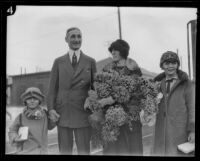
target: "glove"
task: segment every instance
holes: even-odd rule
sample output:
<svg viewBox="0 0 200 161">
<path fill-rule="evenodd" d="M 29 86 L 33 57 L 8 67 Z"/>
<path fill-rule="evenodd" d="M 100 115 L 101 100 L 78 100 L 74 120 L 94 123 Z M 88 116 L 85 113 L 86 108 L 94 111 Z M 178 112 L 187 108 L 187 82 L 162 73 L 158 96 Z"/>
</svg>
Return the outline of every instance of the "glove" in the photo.
<svg viewBox="0 0 200 161">
<path fill-rule="evenodd" d="M 90 104 L 89 98 L 86 98 L 84 105 L 84 110 L 91 109 L 89 108 Z"/>
<path fill-rule="evenodd" d="M 155 124 L 156 120 L 156 114 L 154 114 L 146 116 L 144 110 L 141 110 L 140 115 L 140 120 L 143 125 L 153 126 Z"/>
</svg>

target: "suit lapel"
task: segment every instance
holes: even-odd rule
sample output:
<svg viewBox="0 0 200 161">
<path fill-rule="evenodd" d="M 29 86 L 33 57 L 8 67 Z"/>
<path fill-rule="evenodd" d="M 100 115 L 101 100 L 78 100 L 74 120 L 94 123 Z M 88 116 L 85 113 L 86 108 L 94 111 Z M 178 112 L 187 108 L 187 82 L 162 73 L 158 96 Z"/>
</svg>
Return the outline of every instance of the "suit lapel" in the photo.
<svg viewBox="0 0 200 161">
<path fill-rule="evenodd" d="M 85 55 L 81 52 L 80 54 L 79 63 L 77 68 L 73 77 L 74 79 L 77 75 L 78 77 L 78 74 L 82 71 L 84 67 L 87 62 L 86 61 Z"/>
<path fill-rule="evenodd" d="M 69 74 L 71 75 L 69 76 L 73 76 L 74 72 L 74 70 L 71 64 L 70 58 L 69 57 L 69 53 L 67 53 L 64 57 L 64 67 Z"/>
</svg>

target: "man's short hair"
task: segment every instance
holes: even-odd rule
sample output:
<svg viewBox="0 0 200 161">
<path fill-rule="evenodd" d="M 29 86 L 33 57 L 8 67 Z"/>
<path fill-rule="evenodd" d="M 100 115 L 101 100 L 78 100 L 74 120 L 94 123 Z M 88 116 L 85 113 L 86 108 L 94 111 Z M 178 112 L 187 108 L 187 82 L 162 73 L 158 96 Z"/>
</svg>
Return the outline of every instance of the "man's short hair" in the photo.
<svg viewBox="0 0 200 161">
<path fill-rule="evenodd" d="M 67 36 L 69 32 L 73 30 L 77 30 L 82 31 L 78 28 L 76 27 L 72 27 L 68 29 L 66 33 L 66 37 Z"/>
</svg>

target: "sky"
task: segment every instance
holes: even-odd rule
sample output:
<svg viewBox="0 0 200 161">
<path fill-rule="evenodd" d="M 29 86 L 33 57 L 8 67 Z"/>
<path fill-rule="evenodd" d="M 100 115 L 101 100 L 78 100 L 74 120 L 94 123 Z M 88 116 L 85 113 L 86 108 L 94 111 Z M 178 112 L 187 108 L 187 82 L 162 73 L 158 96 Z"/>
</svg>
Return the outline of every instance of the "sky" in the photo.
<svg viewBox="0 0 200 161">
<path fill-rule="evenodd" d="M 68 49 L 68 45 L 65 41 L 65 34 L 67 29 L 74 26 L 81 29 L 83 40 L 81 50 L 87 55 L 93 57 L 97 62 L 111 56 L 108 50 L 109 44 L 119 38 L 119 29 L 118 22 L 117 7 L 96 7 L 48 6 L 17 6 L 15 14 L 12 16 L 8 16 L 7 21 L 7 75 L 15 75 L 27 73 L 32 73 L 41 71 L 50 71 L 54 61 L 57 57 L 61 56 L 67 53 Z M 189 21 L 197 18 L 197 8 L 181 8 L 143 7 L 120 7 L 121 18 L 122 38 L 129 43 L 130 47 L 129 57 L 135 60 L 139 65 L 141 67 L 151 72 L 158 73 L 162 72 L 159 66 L 160 58 L 163 53 L 170 50 L 178 53 L 182 61 L 182 69 L 188 73 L 187 46 L 187 24 Z"/>
</svg>

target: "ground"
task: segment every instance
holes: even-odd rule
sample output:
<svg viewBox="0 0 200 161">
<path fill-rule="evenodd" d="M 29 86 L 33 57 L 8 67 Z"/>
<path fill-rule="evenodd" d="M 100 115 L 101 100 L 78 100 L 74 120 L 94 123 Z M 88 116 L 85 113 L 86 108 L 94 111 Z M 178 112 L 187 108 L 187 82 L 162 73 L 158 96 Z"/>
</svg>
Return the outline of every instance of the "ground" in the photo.
<svg viewBox="0 0 200 161">
<path fill-rule="evenodd" d="M 9 114 L 6 114 L 6 146 L 5 153 L 8 154 L 13 154 L 13 153 L 15 149 L 12 147 L 10 145 L 8 141 L 8 135 L 7 137 L 8 128 L 11 124 L 17 115 L 21 112 L 23 108 L 17 107 L 8 107 L 7 110 L 11 115 L 11 119 Z M 154 127 L 143 126 L 142 133 L 143 131 L 143 155 L 146 156 L 150 156 L 153 144 L 153 133 Z M 49 154 L 59 154 L 58 150 L 57 137 L 57 128 L 54 128 L 54 129 L 48 132 L 48 148 Z M 92 148 L 91 151 L 91 155 L 102 155 L 102 153 L 101 148 L 96 149 Z M 74 143 L 73 154 L 75 155 L 77 154 L 76 147 L 76 146 Z"/>
</svg>

